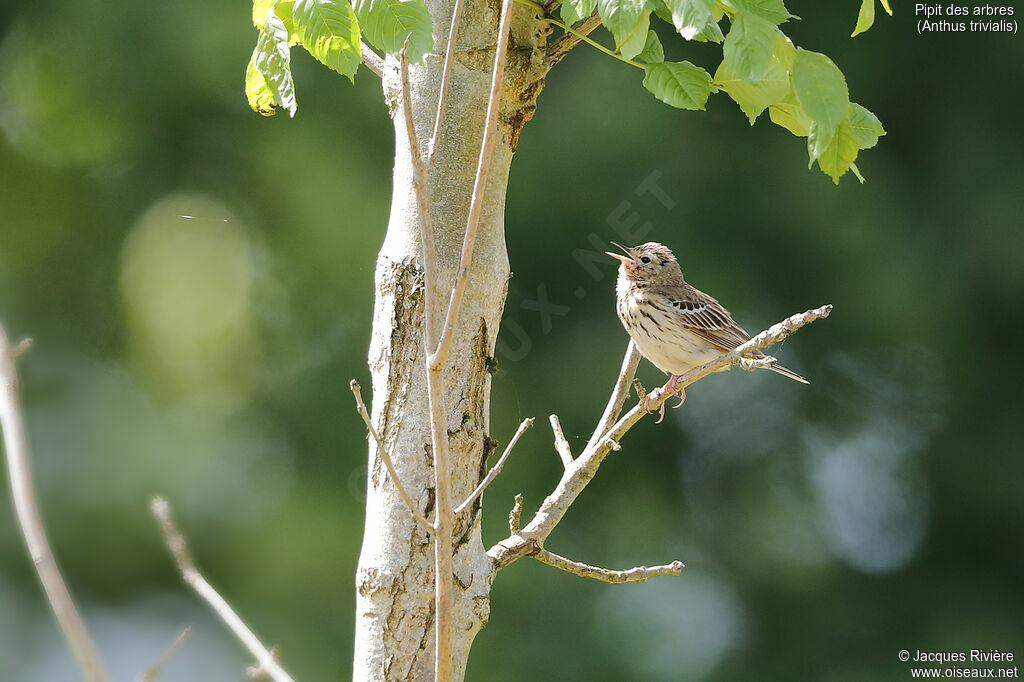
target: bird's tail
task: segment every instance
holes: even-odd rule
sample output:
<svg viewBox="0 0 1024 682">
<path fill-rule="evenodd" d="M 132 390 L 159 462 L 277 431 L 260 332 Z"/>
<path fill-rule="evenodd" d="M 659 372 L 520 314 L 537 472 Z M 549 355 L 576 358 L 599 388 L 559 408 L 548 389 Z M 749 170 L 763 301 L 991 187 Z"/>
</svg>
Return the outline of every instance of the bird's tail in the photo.
<svg viewBox="0 0 1024 682">
<path fill-rule="evenodd" d="M 807 379 L 795 372 L 787 368 L 777 364 L 773 364 L 768 368 L 775 372 L 786 377 L 804 384 L 811 384 Z"/>
</svg>

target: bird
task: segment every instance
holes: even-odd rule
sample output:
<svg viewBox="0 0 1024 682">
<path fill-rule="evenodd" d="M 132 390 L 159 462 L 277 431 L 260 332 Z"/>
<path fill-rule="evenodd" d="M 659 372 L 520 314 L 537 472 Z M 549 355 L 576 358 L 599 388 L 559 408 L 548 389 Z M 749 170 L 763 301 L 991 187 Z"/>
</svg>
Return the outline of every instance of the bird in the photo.
<svg viewBox="0 0 1024 682">
<path fill-rule="evenodd" d="M 612 241 L 623 253 L 605 252 L 620 262 L 616 286 L 616 308 L 619 319 L 643 356 L 659 369 L 671 375 L 662 390 L 671 394 L 679 392 L 680 402 L 673 407 L 680 407 L 685 399 L 685 388 L 677 385 L 681 375 L 714 359 L 748 341 L 751 337 L 716 299 L 687 283 L 677 259 L 669 248 L 659 242 L 649 242 L 630 248 Z M 764 366 L 775 372 L 806 385 L 811 383 L 799 374 L 773 362 Z M 767 360 L 767 356 L 757 349 L 744 356 L 750 359 Z M 665 403 L 661 404 L 658 423 L 664 418 Z M 644 400 L 644 409 L 649 409 L 650 393 Z"/>
</svg>

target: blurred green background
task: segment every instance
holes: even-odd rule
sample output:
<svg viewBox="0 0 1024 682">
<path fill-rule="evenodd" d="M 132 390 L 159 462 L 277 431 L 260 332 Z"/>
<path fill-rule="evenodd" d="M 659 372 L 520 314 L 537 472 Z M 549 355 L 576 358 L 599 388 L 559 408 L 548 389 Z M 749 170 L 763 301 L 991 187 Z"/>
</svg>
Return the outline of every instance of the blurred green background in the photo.
<svg viewBox="0 0 1024 682">
<path fill-rule="evenodd" d="M 674 248 L 690 281 L 714 294 L 752 331 L 797 311 L 832 301 L 836 313 L 788 340 L 777 355 L 814 381 L 808 388 L 767 373 L 725 372 L 701 382 L 661 426 L 647 419 L 632 432 L 548 542 L 552 551 L 614 568 L 684 559 L 684 576 L 624 587 L 587 582 L 530 561 L 516 563 L 495 581 L 491 621 L 475 642 L 469 680 L 908 680 L 897 651 L 999 648 L 1024 657 L 1024 467 L 1019 354 L 1024 287 L 1023 38 L 1011 35 L 916 35 L 911 4 L 850 40 L 859 2 L 789 1 L 795 43 L 830 54 L 846 74 L 853 97 L 879 115 L 889 134 L 857 161 L 868 184 L 847 176 L 839 187 L 806 164 L 805 143 L 763 119 L 753 127 L 724 93 L 712 98 L 706 113 L 673 111 L 644 92 L 636 71 L 582 45 L 552 73 L 514 162 L 507 209 L 511 281 L 494 388 L 493 436 L 504 442 L 524 415 L 541 417 L 486 497 L 485 540 L 502 538 L 511 497 L 521 491 L 531 514 L 560 474 L 544 418 L 555 411 L 578 449 L 601 411 L 626 342 L 613 310 L 613 262 L 585 269 L 572 252 L 615 237 L 619 220 Z M 179 581 L 146 508 L 150 494 L 167 495 L 204 571 L 301 680 L 343 680 L 350 676 L 354 573 L 362 531 L 366 444 L 346 383 L 365 378 L 374 260 L 388 217 L 393 141 L 377 78 L 364 69 L 353 86 L 295 50 L 299 116 L 263 119 L 246 109 L 241 79 L 254 39 L 247 3 L 44 2 L 5 4 L 0 20 L 0 316 L 11 334 L 36 340 L 21 366 L 38 483 L 52 540 L 72 588 L 117 680 L 134 679 L 189 622 L 196 628 L 160 680 L 242 680 L 249 659 Z M 76 679 L 16 529 L 6 484 L 0 495 L 0 679 L 32 682 Z M 715 49 L 673 41 L 668 54 L 715 68 Z M 672 204 L 635 189 L 653 176 Z M 645 362 L 639 375 L 648 386 L 663 379 Z M 538 315 L 543 296 L 560 307 Z"/>
</svg>

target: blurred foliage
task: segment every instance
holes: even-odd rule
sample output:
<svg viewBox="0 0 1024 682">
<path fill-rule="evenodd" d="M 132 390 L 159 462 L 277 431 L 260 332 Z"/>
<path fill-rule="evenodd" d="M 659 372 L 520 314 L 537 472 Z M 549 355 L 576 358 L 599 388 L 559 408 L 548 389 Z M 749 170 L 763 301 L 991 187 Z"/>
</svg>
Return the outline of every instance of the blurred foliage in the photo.
<svg viewBox="0 0 1024 682">
<path fill-rule="evenodd" d="M 1024 43 L 1012 35 L 917 35 L 907 10 L 850 40 L 858 8 L 791 0 L 793 41 L 832 56 L 863 103 L 884 119 L 888 134 L 860 165 L 868 184 L 833 183 L 806 170 L 806 155 L 786 132 L 762 120 L 752 127 L 730 101 L 715 97 L 701 115 L 667 108 L 646 94 L 632 69 L 582 45 L 553 72 L 513 163 L 506 227 L 513 271 L 494 384 L 493 436 L 506 441 L 521 417 L 556 412 L 577 449 L 600 412 L 627 340 L 613 312 L 613 265 L 586 256 L 625 230 L 672 245 L 691 281 L 718 296 L 750 331 L 824 301 L 836 304 L 833 316 L 790 339 L 778 354 L 814 383 L 805 388 L 766 373 L 728 372 L 703 380 L 665 424 L 637 426 L 549 541 L 551 550 L 615 568 L 680 558 L 688 564 L 682 578 L 606 587 L 524 560 L 501 574 L 494 587 L 491 621 L 474 646 L 468 679 L 667 680 L 903 679 L 898 649 L 996 647 L 1024 655 L 1024 512 L 1018 307 L 1024 293 L 1024 134 L 1019 124 Z M 12 335 L 32 335 L 37 343 L 21 365 L 39 487 L 57 554 L 117 679 L 133 679 L 190 622 L 196 628 L 161 680 L 242 680 L 246 656 L 178 580 L 145 507 L 157 491 L 170 498 L 202 568 L 301 680 L 342 680 L 350 677 L 354 574 L 361 534 L 366 440 L 346 387 L 350 377 L 365 377 L 374 261 L 388 213 L 393 134 L 376 77 L 361 69 L 352 86 L 298 50 L 291 65 L 303 88 L 302 116 L 266 120 L 247 109 L 241 73 L 253 47 L 248 4 L 93 4 L 48 0 L 4 6 L 0 34 L 0 315 Z M 70 659 L 44 603 L 10 511 L 0 512 L 0 680 L 74 680 Z M 530 514 L 556 482 L 560 466 L 544 428 L 532 429 L 487 496 L 484 536 L 499 539 L 513 494 L 522 491 Z M 714 46 L 665 40 L 666 58 L 715 67 Z M 640 379 L 651 386 L 663 378 L 644 363 Z"/>
</svg>

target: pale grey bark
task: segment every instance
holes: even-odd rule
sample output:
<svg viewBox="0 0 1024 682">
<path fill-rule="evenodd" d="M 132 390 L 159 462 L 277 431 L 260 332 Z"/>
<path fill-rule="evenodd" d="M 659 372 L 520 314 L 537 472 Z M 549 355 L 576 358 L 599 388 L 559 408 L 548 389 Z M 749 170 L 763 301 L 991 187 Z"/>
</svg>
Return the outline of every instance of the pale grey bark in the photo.
<svg viewBox="0 0 1024 682">
<path fill-rule="evenodd" d="M 532 115 L 535 98 L 541 87 L 546 62 L 539 22 L 529 11 L 517 7 L 499 117 L 497 141 L 492 153 L 469 279 L 444 373 L 452 500 L 465 500 L 482 481 L 490 449 L 489 419 L 490 368 L 509 275 L 503 215 L 509 168 L 522 124 Z M 430 519 L 434 504 L 424 352 L 422 337 L 424 279 L 420 254 L 418 209 L 413 187 L 413 172 L 402 107 L 397 61 L 389 58 L 384 67 L 384 93 L 395 124 L 396 155 L 391 215 L 375 273 L 375 303 L 369 361 L 373 387 L 372 419 L 418 512 Z M 371 440 L 364 541 L 358 567 L 354 680 L 428 680 L 433 676 L 433 610 L 434 588 L 432 544 L 426 531 L 414 521 L 385 470 Z M 498 18 L 498 5 L 466 0 L 443 126 L 429 176 L 429 211 L 436 242 L 437 271 L 431 298 L 446 303 L 456 274 L 482 136 Z M 462 679 L 474 636 L 487 621 L 494 565 L 481 542 L 478 501 L 456 518 L 454 537 L 453 653 L 455 679 Z M 444 57 L 438 53 L 427 55 L 425 65 L 411 68 L 412 113 L 418 138 L 428 141 L 433 130 Z M 450 2 L 428 2 L 434 21 L 436 47 L 444 45 L 451 15 Z"/>
</svg>

